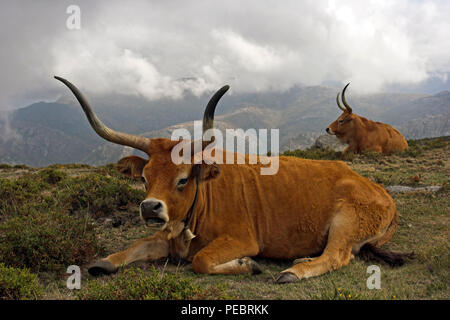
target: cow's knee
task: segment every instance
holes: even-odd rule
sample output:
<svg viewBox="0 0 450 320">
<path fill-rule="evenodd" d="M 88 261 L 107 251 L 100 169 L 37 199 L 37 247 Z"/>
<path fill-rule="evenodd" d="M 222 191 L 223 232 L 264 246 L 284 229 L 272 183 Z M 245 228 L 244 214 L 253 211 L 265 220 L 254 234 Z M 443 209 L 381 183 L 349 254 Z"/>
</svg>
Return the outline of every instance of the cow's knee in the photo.
<svg viewBox="0 0 450 320">
<path fill-rule="evenodd" d="M 193 260 L 192 263 L 193 271 L 196 273 L 211 274 L 213 271 L 213 266 L 211 262 L 205 257 L 200 255 L 196 255 Z"/>
</svg>

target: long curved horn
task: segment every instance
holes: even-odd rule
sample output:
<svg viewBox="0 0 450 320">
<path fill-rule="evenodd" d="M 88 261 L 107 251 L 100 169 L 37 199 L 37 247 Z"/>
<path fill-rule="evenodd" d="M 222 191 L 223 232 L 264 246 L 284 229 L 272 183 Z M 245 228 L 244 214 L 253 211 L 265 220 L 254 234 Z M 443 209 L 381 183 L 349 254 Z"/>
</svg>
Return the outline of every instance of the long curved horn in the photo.
<svg viewBox="0 0 450 320">
<path fill-rule="evenodd" d="M 203 119 L 203 131 L 213 128 L 214 116 L 215 110 L 218 103 L 221 98 L 229 89 L 229 85 L 225 85 L 214 94 L 208 103 L 205 109 Z"/>
<path fill-rule="evenodd" d="M 342 92 L 342 101 L 344 105 L 349 113 L 352 113 L 352 109 L 348 104 L 345 98 L 345 92 L 350 83 L 348 83 L 344 88 Z"/>
<path fill-rule="evenodd" d="M 212 129 L 214 126 L 214 115 L 216 107 L 218 103 L 221 98 L 229 89 L 229 85 L 225 85 L 214 94 L 208 103 L 205 109 L 203 119 L 203 133 L 209 129 Z M 208 143 L 207 142 L 203 142 L 203 149 L 205 148 Z"/>
<path fill-rule="evenodd" d="M 144 152 L 148 153 L 151 140 L 147 138 L 143 137 L 120 132 L 113 130 L 109 128 L 101 121 L 98 118 L 83 95 L 81 93 L 74 85 L 65 79 L 57 76 L 53 77 L 62 82 L 70 89 L 77 99 L 86 115 L 90 124 L 97 134 L 103 138 L 111 142 L 118 144 L 132 147 L 140 150 Z"/>
<path fill-rule="evenodd" d="M 338 93 L 336 99 L 337 104 L 340 109 L 345 112 L 346 110 L 345 108 L 340 105 L 339 98 L 340 93 Z"/>
</svg>

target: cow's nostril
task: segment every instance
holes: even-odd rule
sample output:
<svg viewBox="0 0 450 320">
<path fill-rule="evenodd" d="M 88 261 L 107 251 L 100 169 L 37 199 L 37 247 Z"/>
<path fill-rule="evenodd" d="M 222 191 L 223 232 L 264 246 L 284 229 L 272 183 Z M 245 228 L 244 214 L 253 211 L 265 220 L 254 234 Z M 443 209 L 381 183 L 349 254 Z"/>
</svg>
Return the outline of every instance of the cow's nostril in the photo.
<svg viewBox="0 0 450 320">
<path fill-rule="evenodd" d="M 156 213 L 162 208 L 162 204 L 159 202 L 153 207 L 152 211 Z"/>
<path fill-rule="evenodd" d="M 328 134 L 329 132 L 329 128 L 327 126 L 326 131 Z"/>
</svg>

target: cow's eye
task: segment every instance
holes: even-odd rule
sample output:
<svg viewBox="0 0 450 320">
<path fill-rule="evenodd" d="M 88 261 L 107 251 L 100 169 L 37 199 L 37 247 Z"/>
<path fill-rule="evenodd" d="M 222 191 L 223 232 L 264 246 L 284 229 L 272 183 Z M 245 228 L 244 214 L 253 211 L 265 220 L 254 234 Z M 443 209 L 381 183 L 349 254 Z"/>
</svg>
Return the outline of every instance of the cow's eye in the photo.
<svg viewBox="0 0 450 320">
<path fill-rule="evenodd" d="M 342 119 L 337 122 L 342 123 L 345 121 L 343 120 Z"/>
<path fill-rule="evenodd" d="M 188 180 L 188 178 L 183 178 L 179 180 L 177 184 L 179 186 L 183 186 L 187 184 Z"/>
</svg>

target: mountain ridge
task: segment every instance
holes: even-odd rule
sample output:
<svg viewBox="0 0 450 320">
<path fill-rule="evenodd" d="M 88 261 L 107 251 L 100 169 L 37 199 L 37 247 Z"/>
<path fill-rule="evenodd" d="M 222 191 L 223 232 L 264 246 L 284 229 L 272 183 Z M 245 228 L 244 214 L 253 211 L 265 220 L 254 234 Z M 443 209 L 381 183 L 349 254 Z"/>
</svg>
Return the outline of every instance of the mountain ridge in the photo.
<svg viewBox="0 0 450 320">
<path fill-rule="evenodd" d="M 12 112 L 7 119 L 0 120 L 0 163 L 23 164 L 34 166 L 43 166 L 55 163 L 85 162 L 89 164 L 98 165 L 116 161 L 123 155 L 133 153 L 131 149 L 120 146 L 115 146 L 103 140 L 95 134 L 74 98 L 69 95 L 63 95 L 54 102 L 38 102 Z M 296 148 L 306 148 L 312 145 L 317 137 L 324 133 L 325 128 L 341 114 L 335 101 L 338 88 L 319 86 L 311 87 L 295 87 L 283 92 L 270 92 L 254 94 L 229 94 L 220 101 L 216 113 L 216 125 L 219 129 L 238 128 L 246 129 L 275 128 L 280 129 L 280 151 Z M 91 104 L 101 120 L 108 126 L 116 130 L 151 137 L 169 137 L 173 128 L 184 127 L 192 130 L 194 120 L 200 120 L 209 95 L 197 97 L 189 94 L 183 99 L 177 100 L 163 99 L 150 102 L 140 97 L 115 95 L 89 98 Z M 396 93 L 381 93 L 369 95 L 353 95 L 349 91 L 347 98 L 355 113 L 373 120 L 385 122 L 397 127 L 408 138 L 425 138 L 449 134 L 450 91 L 446 90 L 433 95 Z M 13 131 L 19 139 L 8 139 L 8 131 Z"/>
</svg>

